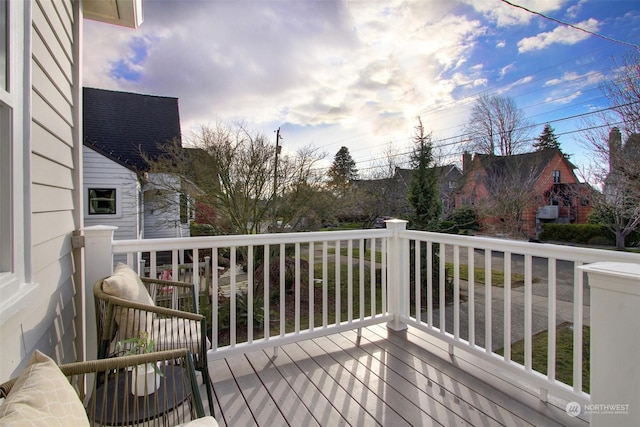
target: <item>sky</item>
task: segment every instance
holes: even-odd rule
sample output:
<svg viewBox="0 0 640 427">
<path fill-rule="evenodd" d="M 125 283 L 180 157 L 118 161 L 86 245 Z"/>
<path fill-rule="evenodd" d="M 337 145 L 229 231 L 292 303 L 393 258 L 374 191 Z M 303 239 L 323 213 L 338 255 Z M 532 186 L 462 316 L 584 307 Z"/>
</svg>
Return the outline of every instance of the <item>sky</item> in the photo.
<svg viewBox="0 0 640 427">
<path fill-rule="evenodd" d="M 432 132 L 443 164 L 459 160 L 466 147 L 464 127 L 475 100 L 482 94 L 512 97 L 532 125 L 530 135 L 534 139 L 548 122 L 554 127 L 563 149 L 579 167 L 592 158 L 581 143 L 579 129 L 586 127 L 584 120 L 608 105 L 600 87 L 604 79 L 610 78 L 622 55 L 640 43 L 640 0 L 512 0 L 526 8 L 585 30 L 574 29 L 498 0 L 358 0 L 354 1 L 306 0 L 144 0 L 144 22 L 137 30 L 84 20 L 83 86 L 179 98 L 183 143 L 188 143 L 199 128 L 220 122 L 243 122 L 250 130 L 263 133 L 274 142 L 279 127 L 284 154 L 311 146 L 326 154 L 326 166 L 343 145 L 348 148 L 363 178 L 391 152 L 409 153 L 419 116 L 427 132 Z"/>
</svg>

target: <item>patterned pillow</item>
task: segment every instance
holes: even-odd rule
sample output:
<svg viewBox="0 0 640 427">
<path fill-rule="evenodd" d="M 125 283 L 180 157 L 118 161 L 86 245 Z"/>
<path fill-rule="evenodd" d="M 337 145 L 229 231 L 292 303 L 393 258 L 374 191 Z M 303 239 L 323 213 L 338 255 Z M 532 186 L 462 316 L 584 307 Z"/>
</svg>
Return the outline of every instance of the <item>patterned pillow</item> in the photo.
<svg viewBox="0 0 640 427">
<path fill-rule="evenodd" d="M 147 291 L 139 276 L 128 266 L 122 263 L 118 263 L 113 274 L 109 277 L 103 280 L 102 288 L 105 293 L 117 297 L 133 302 L 153 306 L 154 302 Z M 121 307 L 117 307 L 115 311 L 115 319 L 118 325 L 118 340 L 123 340 L 131 338 L 137 338 L 140 331 L 146 331 L 151 322 L 151 314 L 141 311 Z"/>
<path fill-rule="evenodd" d="M 76 392 L 62 373 L 55 362 L 41 352 L 36 351 L 29 364 L 17 379 L 5 401 L 0 407 L 0 424 L 15 426 L 89 426 L 89 421 L 84 408 Z"/>
</svg>

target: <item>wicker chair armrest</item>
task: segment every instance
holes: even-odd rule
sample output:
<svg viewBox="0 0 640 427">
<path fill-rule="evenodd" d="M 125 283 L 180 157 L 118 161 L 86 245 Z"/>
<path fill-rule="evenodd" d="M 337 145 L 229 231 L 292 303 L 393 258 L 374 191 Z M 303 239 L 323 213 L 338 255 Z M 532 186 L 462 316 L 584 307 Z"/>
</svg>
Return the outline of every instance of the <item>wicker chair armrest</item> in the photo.
<svg viewBox="0 0 640 427">
<path fill-rule="evenodd" d="M 146 312 L 157 315 L 160 317 L 171 317 L 180 318 L 197 321 L 201 321 L 204 317 L 203 315 L 186 311 L 177 310 L 169 308 L 144 304 L 131 301 L 117 297 L 107 295 L 106 299 L 110 301 L 114 306 L 129 309 L 138 310 L 136 311 Z"/>
<path fill-rule="evenodd" d="M 173 281 L 143 277 L 141 277 L 142 282 L 151 296 L 156 305 L 168 306 L 172 307 L 177 303 L 177 309 L 184 311 L 197 312 L 197 306 L 196 302 L 197 294 L 194 284 L 190 283 Z"/>
</svg>

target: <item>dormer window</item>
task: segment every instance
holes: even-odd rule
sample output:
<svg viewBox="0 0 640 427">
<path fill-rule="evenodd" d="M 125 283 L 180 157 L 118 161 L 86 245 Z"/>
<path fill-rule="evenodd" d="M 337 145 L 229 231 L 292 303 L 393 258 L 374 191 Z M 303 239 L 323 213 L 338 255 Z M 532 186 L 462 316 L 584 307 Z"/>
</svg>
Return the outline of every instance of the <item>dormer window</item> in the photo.
<svg viewBox="0 0 640 427">
<path fill-rule="evenodd" d="M 553 183 L 556 184 L 560 183 L 561 182 L 560 177 L 560 170 L 554 170 L 553 173 Z"/>
</svg>

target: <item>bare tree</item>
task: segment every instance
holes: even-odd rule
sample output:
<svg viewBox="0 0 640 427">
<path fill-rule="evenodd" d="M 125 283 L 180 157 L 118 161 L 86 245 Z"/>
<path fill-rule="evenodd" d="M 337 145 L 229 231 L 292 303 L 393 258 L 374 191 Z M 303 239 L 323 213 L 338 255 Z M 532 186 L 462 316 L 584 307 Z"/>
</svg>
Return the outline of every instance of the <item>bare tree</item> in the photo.
<svg viewBox="0 0 640 427">
<path fill-rule="evenodd" d="M 275 144 L 270 142 L 264 135 L 251 132 L 242 124 L 228 125 L 221 122 L 213 126 L 204 126 L 192 135 L 189 142 L 192 148 L 185 149 L 177 142 L 166 148 L 166 154 L 161 158 L 149 161 L 151 172 L 163 176 L 172 177 L 157 185 L 176 191 L 176 176 L 191 183 L 198 193 L 198 203 L 194 206 L 201 220 L 212 225 L 218 234 L 249 234 L 258 233 L 276 217 L 278 224 L 289 224 L 292 219 L 296 225 L 301 224 L 310 196 L 290 197 L 304 187 L 306 193 L 319 190 L 319 180 L 313 172 L 313 167 L 322 157 L 315 149 L 305 149 L 292 156 L 282 156 L 279 160 L 277 172 L 275 168 Z M 274 188 L 274 173 L 278 173 L 277 188 Z M 294 205 L 279 203 L 286 198 Z"/>
<path fill-rule="evenodd" d="M 585 121 L 585 129 L 582 133 L 581 144 L 590 151 L 594 160 L 590 166 L 592 173 L 591 180 L 599 184 L 603 192 L 603 197 L 593 199 L 593 210 L 598 213 L 604 225 L 608 226 L 615 235 L 617 249 L 625 249 L 625 238 L 640 226 L 640 52 L 631 52 L 624 57 L 621 64 L 617 64 L 612 78 L 603 82 L 602 89 L 610 104 L 610 109 L 606 114 L 602 114 L 595 120 Z"/>
<path fill-rule="evenodd" d="M 493 226 L 499 233 L 516 238 L 528 237 L 527 232 L 525 213 L 535 204 L 535 184 L 542 171 L 541 164 L 535 161 L 527 160 L 520 156 L 504 157 L 489 158 L 486 168 L 486 174 L 482 179 L 489 196 L 485 201 L 481 203 L 480 209 L 484 217 L 494 219 L 488 225 Z M 526 154 L 526 158 L 532 157 L 530 154 Z"/>
<path fill-rule="evenodd" d="M 529 130 L 529 126 L 524 117 L 523 113 L 512 98 L 504 96 L 491 96 L 483 93 L 477 100 L 472 108 L 471 115 L 465 129 L 471 140 L 471 148 L 477 152 L 485 154 L 495 154 L 506 156 L 521 152 L 525 148 Z"/>
</svg>

